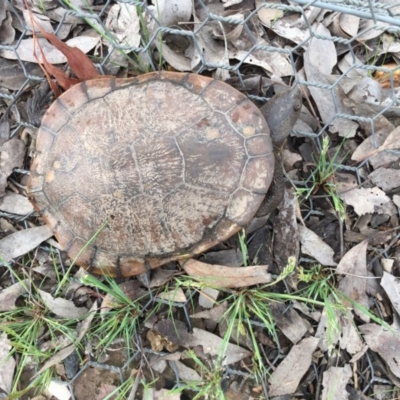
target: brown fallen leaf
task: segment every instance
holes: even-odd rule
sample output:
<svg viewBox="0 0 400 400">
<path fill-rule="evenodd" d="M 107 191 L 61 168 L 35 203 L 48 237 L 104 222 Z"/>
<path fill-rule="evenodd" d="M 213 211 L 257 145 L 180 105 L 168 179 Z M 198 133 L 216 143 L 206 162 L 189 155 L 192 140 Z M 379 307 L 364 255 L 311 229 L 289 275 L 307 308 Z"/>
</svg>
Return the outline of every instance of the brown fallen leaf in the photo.
<svg viewBox="0 0 400 400">
<path fill-rule="evenodd" d="M 71 343 L 63 348 L 48 359 L 45 363 L 34 376 L 33 378 L 37 377 L 49 368 L 60 363 L 74 351 L 76 350 L 76 343 Z M 80 342 L 82 340 L 90 326 L 98 307 L 95 301 L 88 313 L 88 315 L 82 322 L 78 324 L 77 333 L 77 338 Z M 71 338 L 66 338 L 67 342 L 71 342 Z"/>
<path fill-rule="evenodd" d="M 221 350 L 225 347 L 225 357 L 222 361 L 222 365 L 229 365 L 245 358 L 251 356 L 251 352 L 231 343 L 225 343 L 222 338 L 207 331 L 193 327 L 193 333 L 188 332 L 187 327 L 183 322 L 176 320 L 169 320 L 165 319 L 158 322 L 152 327 L 162 335 L 168 338 L 171 342 L 187 348 L 192 348 L 198 346 L 202 346 L 204 353 L 213 356 L 217 356 L 221 354 Z"/>
<path fill-rule="evenodd" d="M 357 188 L 344 192 L 339 191 L 339 196 L 347 205 L 351 205 L 356 213 L 361 216 L 370 213 L 387 214 L 392 216 L 397 212 L 391 200 L 382 190 L 377 187 L 373 188 Z"/>
<path fill-rule="evenodd" d="M 302 252 L 311 256 L 324 266 L 335 266 L 338 264 L 333 260 L 334 253 L 333 249 L 327 244 L 316 234 L 313 231 L 302 225 L 298 226 L 299 237 Z"/>
<path fill-rule="evenodd" d="M 400 170 L 388 168 L 381 167 L 369 174 L 368 178 L 377 186 L 386 192 L 396 188 L 400 187 Z"/>
<path fill-rule="evenodd" d="M 26 229 L 19 231 L 7 236 L 0 241 L 0 258 L 7 262 L 11 261 L 12 259 L 23 255 L 36 248 L 39 244 L 53 236 L 52 230 L 46 226 L 41 226 L 33 228 Z"/>
<path fill-rule="evenodd" d="M 342 400 L 349 399 L 349 394 L 346 390 L 346 386 L 348 383 L 352 375 L 352 372 L 349 364 L 345 364 L 343 368 L 341 367 L 331 367 L 323 373 L 323 388 L 321 400 L 327 400 L 331 399 Z"/>
<path fill-rule="evenodd" d="M 22 295 L 28 292 L 30 287 L 30 280 L 23 280 L 12 285 L 0 291 L 0 312 L 5 311 L 9 311 L 14 310 L 18 307 L 15 304 L 16 300 Z"/>
<path fill-rule="evenodd" d="M 38 290 L 39 293 L 43 301 L 50 311 L 56 315 L 61 318 L 74 319 L 79 318 L 86 314 L 89 311 L 84 307 L 76 307 L 73 301 L 68 300 L 61 298 L 55 298 L 50 294 L 42 290 Z"/>
<path fill-rule="evenodd" d="M 286 304 L 275 302 L 270 302 L 269 307 L 273 317 L 276 324 L 282 332 L 291 342 L 295 344 L 299 342 L 304 336 L 309 329 L 311 325 L 305 318 L 301 318 L 294 308 L 290 308 L 288 309 Z"/>
<path fill-rule="evenodd" d="M 3 143 L 0 147 L 0 196 L 3 196 L 5 189 L 7 185 L 7 178 L 12 172 L 14 168 L 22 166 L 24 160 L 26 148 L 24 142 L 15 137 Z"/>
<path fill-rule="evenodd" d="M 353 300 L 367 309 L 369 309 L 369 304 L 368 297 L 366 292 L 367 288 L 367 282 L 368 276 L 367 271 L 366 254 L 368 243 L 367 239 L 352 248 L 343 256 L 337 268 L 337 274 L 347 274 L 339 283 L 339 290 Z M 369 322 L 369 318 L 366 314 L 355 308 L 354 311 L 364 322 Z"/>
<path fill-rule="evenodd" d="M 207 282 L 210 286 L 235 288 L 251 286 L 257 284 L 269 283 L 272 279 L 270 274 L 267 271 L 269 267 L 264 265 L 249 267 L 238 267 L 238 268 L 212 264 L 207 264 L 190 258 L 189 260 L 180 262 L 181 267 L 185 270 L 185 272 L 195 279 L 200 281 Z"/>
<path fill-rule="evenodd" d="M 364 336 L 364 338 L 370 349 L 377 353 L 385 360 L 391 371 L 396 377 L 400 378 L 400 337 L 395 331 L 388 331 L 380 325 L 374 324 L 371 323 L 359 326 L 360 331 Z"/>
<path fill-rule="evenodd" d="M 311 365 L 312 356 L 318 345 L 320 339 L 313 337 L 304 339 L 296 345 L 294 345 L 288 354 L 278 366 L 269 378 L 270 387 L 269 394 L 271 397 L 294 393 L 298 387 L 300 381 Z"/>
<path fill-rule="evenodd" d="M 10 192 L 6 192 L 6 194 L 0 201 L 0 210 L 8 213 L 20 215 L 24 215 L 28 214 L 34 210 L 31 202 L 25 196 L 15 193 Z"/>
<path fill-rule="evenodd" d="M 399 279 L 391 274 L 384 272 L 380 283 L 389 298 L 392 305 L 397 312 L 398 313 L 400 313 L 400 284 Z"/>
<path fill-rule="evenodd" d="M 7 395 L 11 391 L 13 379 L 15 365 L 16 365 L 15 359 L 13 357 L 9 357 L 9 353 L 12 347 L 10 342 L 5 331 L 0 336 L 0 390 L 5 392 Z"/>
</svg>

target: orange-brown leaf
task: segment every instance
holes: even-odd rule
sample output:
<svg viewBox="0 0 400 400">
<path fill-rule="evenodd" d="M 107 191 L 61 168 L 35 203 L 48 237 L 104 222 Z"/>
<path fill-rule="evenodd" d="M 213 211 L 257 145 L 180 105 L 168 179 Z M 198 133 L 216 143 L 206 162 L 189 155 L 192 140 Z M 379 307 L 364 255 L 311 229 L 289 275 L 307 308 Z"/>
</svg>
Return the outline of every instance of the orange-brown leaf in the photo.
<svg viewBox="0 0 400 400">
<path fill-rule="evenodd" d="M 43 36 L 54 46 L 65 55 L 66 58 L 71 69 L 80 81 L 93 79 L 100 76 L 94 65 L 87 55 L 81 50 L 79 48 L 71 47 L 59 39 L 53 34 L 46 32 L 42 30 L 38 27 Z"/>
</svg>

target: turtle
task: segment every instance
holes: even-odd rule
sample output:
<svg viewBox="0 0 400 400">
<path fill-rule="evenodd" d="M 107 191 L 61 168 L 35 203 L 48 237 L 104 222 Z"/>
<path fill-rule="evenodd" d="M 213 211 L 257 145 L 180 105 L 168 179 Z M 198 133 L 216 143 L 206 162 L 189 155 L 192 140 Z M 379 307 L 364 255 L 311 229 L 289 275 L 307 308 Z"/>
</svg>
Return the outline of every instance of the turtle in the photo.
<svg viewBox="0 0 400 400">
<path fill-rule="evenodd" d="M 27 186 L 27 193 L 35 208 L 51 229 L 62 247 L 75 262 L 92 273 L 121 277 L 134 276 L 172 261 L 187 259 L 205 251 L 235 234 L 249 223 L 261 207 L 264 214 L 272 210 L 279 198 L 275 193 L 266 196 L 271 185 L 276 189 L 282 186 L 282 177 L 274 171 L 275 160 L 299 113 L 301 98 L 298 88 L 277 96 L 261 109 L 243 94 L 226 83 L 199 74 L 171 72 L 153 72 L 130 78 L 121 79 L 110 77 L 81 82 L 65 92 L 52 103 L 43 118 L 37 134 L 36 145 Z M 274 148 L 266 118 L 273 124 Z"/>
</svg>

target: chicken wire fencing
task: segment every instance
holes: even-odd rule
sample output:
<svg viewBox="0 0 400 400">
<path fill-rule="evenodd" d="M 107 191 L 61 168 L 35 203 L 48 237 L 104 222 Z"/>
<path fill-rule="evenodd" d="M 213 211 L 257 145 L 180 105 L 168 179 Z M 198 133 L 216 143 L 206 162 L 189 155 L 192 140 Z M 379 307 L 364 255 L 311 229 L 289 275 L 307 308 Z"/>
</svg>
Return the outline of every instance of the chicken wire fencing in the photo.
<svg viewBox="0 0 400 400">
<path fill-rule="evenodd" d="M 10 130 L 0 128 L 1 143 L 17 135 L 30 135 L 33 122 L 26 110 L 26 99 L 32 96 L 32 89 L 46 78 L 37 61 L 41 56 L 35 44 L 36 39 L 41 43 L 44 55 L 50 64 L 65 66 L 66 60 L 63 54 L 41 37 L 40 29 L 54 34 L 61 40 L 79 48 L 89 55 L 96 67 L 102 74 L 125 77 L 162 69 L 206 74 L 225 81 L 245 92 L 253 101 L 262 102 L 272 95 L 270 87 L 277 83 L 288 85 L 300 84 L 309 100 L 310 111 L 304 111 L 292 134 L 295 137 L 310 138 L 317 147 L 322 148 L 322 138 L 327 134 L 339 140 L 354 138 L 362 130 L 361 139 L 370 138 L 369 152 L 354 156 L 351 164 L 339 166 L 341 170 L 350 170 L 357 178 L 359 185 L 368 174 L 370 157 L 384 142 L 387 136 L 381 134 L 387 118 L 395 121 L 400 113 L 398 102 L 398 64 L 400 53 L 398 34 L 400 29 L 399 6 L 391 2 L 355 1 L 312 1 L 298 0 L 288 3 L 245 0 L 209 1 L 194 0 L 158 1 L 109 1 L 42 0 L 38 1 L 6 0 L 0 3 L 0 114 L 9 117 L 0 123 L 9 124 Z M 398 157 L 397 146 L 388 146 L 384 150 L 387 162 Z M 69 380 L 69 386 L 92 364 L 88 364 Z M 27 174 L 28 164 L 24 168 L 14 168 L 14 172 Z M 20 221 L 27 218 L 3 213 L 8 217 Z M 32 19 L 35 24 L 38 38 L 33 40 Z M 357 142 L 349 143 L 346 151 L 354 151 Z M 296 185 L 308 185 L 293 178 Z M 310 213 L 316 212 L 310 199 Z M 20 184 L 12 179 L 8 181 L 15 185 Z M 127 361 L 118 374 L 129 365 Z M 7 138 L 1 136 L 6 131 Z"/>
</svg>

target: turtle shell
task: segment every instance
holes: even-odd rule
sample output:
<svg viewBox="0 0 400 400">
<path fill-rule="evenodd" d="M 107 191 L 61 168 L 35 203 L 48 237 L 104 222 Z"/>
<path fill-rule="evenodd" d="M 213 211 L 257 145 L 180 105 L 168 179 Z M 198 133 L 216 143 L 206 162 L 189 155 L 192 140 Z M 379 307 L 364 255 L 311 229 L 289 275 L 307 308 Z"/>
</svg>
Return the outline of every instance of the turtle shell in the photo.
<svg viewBox="0 0 400 400">
<path fill-rule="evenodd" d="M 204 251 L 235 234 L 252 219 L 269 188 L 273 175 L 274 159 L 268 126 L 259 109 L 242 94 L 225 83 L 195 74 L 159 72 L 128 79 L 107 78 L 83 82 L 73 87 L 58 98 L 46 112 L 37 135 L 36 151 L 28 183 L 28 193 L 35 207 L 54 233 L 60 244 L 75 262 L 95 273 L 116 276 L 132 276 L 170 261 L 187 258 Z"/>
</svg>

